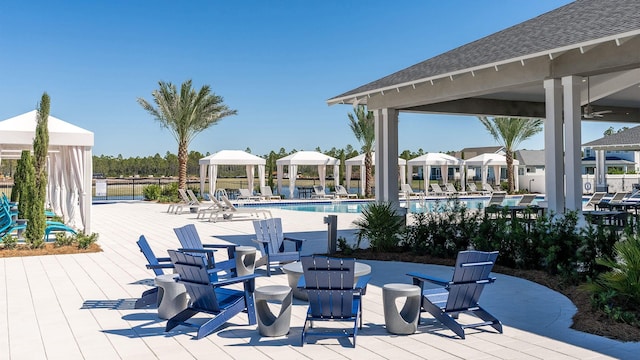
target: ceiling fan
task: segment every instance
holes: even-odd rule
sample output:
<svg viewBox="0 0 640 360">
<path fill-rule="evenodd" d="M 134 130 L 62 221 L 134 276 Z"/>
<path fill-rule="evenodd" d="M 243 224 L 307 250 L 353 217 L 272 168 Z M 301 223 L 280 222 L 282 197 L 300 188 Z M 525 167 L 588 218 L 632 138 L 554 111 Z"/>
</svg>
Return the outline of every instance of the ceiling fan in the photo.
<svg viewBox="0 0 640 360">
<path fill-rule="evenodd" d="M 613 112 L 611 110 L 595 111 L 594 110 L 591 105 L 590 100 L 590 94 L 589 77 L 587 77 L 587 103 L 583 108 L 583 112 L 582 117 L 585 119 L 589 119 L 600 118 L 604 117 L 604 114 L 611 113 Z"/>
</svg>

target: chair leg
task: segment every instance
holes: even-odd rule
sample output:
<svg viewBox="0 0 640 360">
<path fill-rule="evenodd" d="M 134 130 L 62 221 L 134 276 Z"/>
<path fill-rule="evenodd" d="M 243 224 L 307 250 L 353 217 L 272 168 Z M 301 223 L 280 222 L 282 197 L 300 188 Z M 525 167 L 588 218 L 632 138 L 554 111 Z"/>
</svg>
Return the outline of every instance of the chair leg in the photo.
<svg viewBox="0 0 640 360">
<path fill-rule="evenodd" d="M 183 310 L 167 321 L 167 326 L 166 324 L 165 332 L 167 332 L 171 330 L 177 326 L 183 323 L 187 320 L 192 317 L 200 311 L 198 311 L 190 308 L 186 308 L 188 309 Z"/>
<path fill-rule="evenodd" d="M 473 311 L 474 314 L 486 322 L 492 322 L 491 326 L 500 333 L 503 333 L 502 325 L 500 321 L 492 315 L 482 308 L 478 308 L 477 310 Z"/>
</svg>

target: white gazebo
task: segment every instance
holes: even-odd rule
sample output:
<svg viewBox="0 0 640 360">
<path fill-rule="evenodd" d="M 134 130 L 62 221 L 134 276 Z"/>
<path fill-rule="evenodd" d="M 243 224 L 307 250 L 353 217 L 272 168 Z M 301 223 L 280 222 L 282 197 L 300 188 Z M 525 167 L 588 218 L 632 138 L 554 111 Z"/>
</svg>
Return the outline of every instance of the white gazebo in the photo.
<svg viewBox="0 0 640 360">
<path fill-rule="evenodd" d="M 255 166 L 258 166 L 258 174 L 261 187 L 265 186 L 265 170 L 266 160 L 257 156 L 241 150 L 222 150 L 199 160 L 200 170 L 200 193 L 204 194 L 205 181 L 208 172 L 209 182 L 209 194 L 214 195 L 216 188 L 217 173 L 218 165 L 245 165 L 249 190 L 253 191 L 254 186 Z"/>
<path fill-rule="evenodd" d="M 442 153 L 428 153 L 407 161 L 408 171 L 411 175 L 413 172 L 413 166 L 423 166 L 423 175 L 425 179 L 425 189 L 428 189 L 428 183 L 430 176 L 432 166 L 440 166 L 442 177 L 444 183 L 448 183 L 448 168 L 451 166 L 458 167 L 460 172 L 461 186 L 462 191 L 465 191 L 464 161 L 455 157 Z"/>
<path fill-rule="evenodd" d="M 282 158 L 276 161 L 277 169 L 277 179 L 278 193 L 282 195 L 282 183 L 284 172 L 284 166 L 288 166 L 289 182 L 289 197 L 293 198 L 298 165 L 316 165 L 318 168 L 318 172 L 320 181 L 320 185 L 324 187 L 326 182 L 326 166 L 333 166 L 333 173 L 336 184 L 339 184 L 339 168 L 340 160 L 316 151 L 299 151 L 295 153 Z"/>
<path fill-rule="evenodd" d="M 94 144 L 94 133 L 49 115 L 48 122 L 49 142 L 47 166 L 48 175 L 47 202 L 46 206 L 62 217 L 67 225 L 80 230 L 87 234 L 91 234 L 92 172 L 92 148 Z M 0 122 L 0 159 L 5 158 L 19 159 L 23 150 L 32 150 L 37 122 L 37 111 L 33 110 L 24 114 L 16 116 Z"/>
<path fill-rule="evenodd" d="M 364 184 L 365 178 L 365 154 L 363 153 L 352 158 L 345 160 L 346 171 L 346 188 L 349 189 L 353 166 L 360 166 L 360 178 L 362 182 L 363 186 L 360 187 L 360 191 L 361 195 L 365 195 L 365 188 Z M 398 158 L 399 172 L 401 185 L 402 184 L 406 183 L 406 167 L 407 161 L 401 158 Z M 372 153 L 372 165 L 375 166 L 375 153 Z"/>
<path fill-rule="evenodd" d="M 500 169 L 507 166 L 506 157 L 502 155 L 493 153 L 484 153 L 464 161 L 464 162 L 467 167 L 477 167 L 481 168 L 481 174 L 482 184 L 487 183 L 489 165 L 493 167 L 495 178 L 495 185 L 500 185 Z M 513 159 L 514 174 L 515 188 L 518 189 L 518 184 L 517 167 L 520 161 Z"/>
</svg>

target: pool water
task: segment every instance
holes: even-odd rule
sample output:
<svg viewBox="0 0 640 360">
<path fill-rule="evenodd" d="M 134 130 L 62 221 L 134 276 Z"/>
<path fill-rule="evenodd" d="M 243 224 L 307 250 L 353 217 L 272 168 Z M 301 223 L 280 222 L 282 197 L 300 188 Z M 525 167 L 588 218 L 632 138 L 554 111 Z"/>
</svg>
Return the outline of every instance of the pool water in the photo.
<svg viewBox="0 0 640 360">
<path fill-rule="evenodd" d="M 337 213 L 360 213 L 364 207 L 373 201 L 335 201 L 333 202 L 300 202 L 290 203 L 250 205 L 251 206 L 256 206 L 298 211 L 316 212 Z M 413 200 L 409 202 L 410 213 L 435 212 L 443 212 L 444 210 L 453 206 L 453 201 L 446 199 L 428 199 L 423 201 Z M 475 198 L 460 198 L 459 201 L 468 208 L 473 209 L 480 207 L 485 207 L 489 200 L 489 197 L 477 197 Z M 520 197 L 515 196 L 505 200 L 502 205 L 516 205 Z M 401 206 L 406 208 L 408 203 L 402 200 Z M 542 196 L 534 202 L 542 200 Z"/>
</svg>

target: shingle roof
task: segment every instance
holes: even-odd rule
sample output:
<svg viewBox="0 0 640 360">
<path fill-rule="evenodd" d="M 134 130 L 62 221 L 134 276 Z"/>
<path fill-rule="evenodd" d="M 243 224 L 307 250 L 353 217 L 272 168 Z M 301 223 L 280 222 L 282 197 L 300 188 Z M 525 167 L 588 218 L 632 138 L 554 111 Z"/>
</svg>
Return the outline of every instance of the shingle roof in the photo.
<svg viewBox="0 0 640 360">
<path fill-rule="evenodd" d="M 462 46 L 337 96 L 334 99 L 419 80 L 507 60 L 520 58 L 547 51 L 633 31 L 640 30 L 640 0 L 578 0 L 571 3 L 514 26 Z"/>
<path fill-rule="evenodd" d="M 515 153 L 515 158 L 520 161 L 520 165 L 533 166 L 544 166 L 545 164 L 544 150 L 517 150 Z"/>
<path fill-rule="evenodd" d="M 583 144 L 583 146 L 588 147 L 640 147 L 640 126 L 635 126 L 637 127 L 630 128 L 611 135 L 605 136 L 599 139 Z"/>
</svg>

